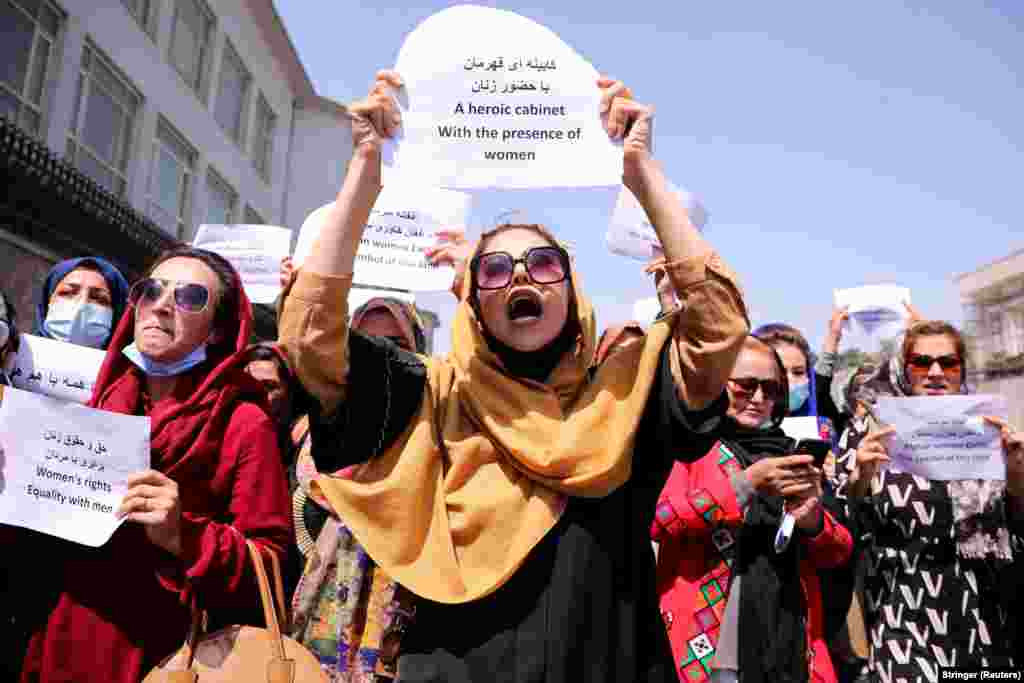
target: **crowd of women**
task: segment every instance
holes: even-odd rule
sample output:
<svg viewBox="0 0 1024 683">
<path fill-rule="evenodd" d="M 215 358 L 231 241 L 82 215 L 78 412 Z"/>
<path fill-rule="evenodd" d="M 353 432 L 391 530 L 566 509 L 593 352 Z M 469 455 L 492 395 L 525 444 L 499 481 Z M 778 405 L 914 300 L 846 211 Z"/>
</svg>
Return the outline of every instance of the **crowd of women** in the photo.
<svg viewBox="0 0 1024 683">
<path fill-rule="evenodd" d="M 967 354 L 958 329 L 914 312 L 899 349 L 885 361 L 834 378 L 845 312 L 836 310 L 819 356 L 795 327 L 776 323 L 751 331 L 737 278 L 690 222 L 652 154 L 653 114 L 616 81 L 599 80 L 604 128 L 623 145 L 623 182 L 641 202 L 663 245 L 664 259 L 650 265 L 663 309 L 656 323 L 615 325 L 597 339 L 595 316 L 570 255 L 545 226 L 497 224 L 473 243 L 455 241 L 430 254 L 458 269 L 451 353 L 426 357 L 423 326 L 413 305 L 375 298 L 350 314 L 347 304 L 357 246 L 381 186 L 381 145 L 401 123 L 388 89 L 402 87 L 398 74 L 382 71 L 367 99 L 351 106 L 354 151 L 339 193 L 301 270 L 283 272 L 278 343 L 249 346 L 253 315 L 238 275 L 226 260 L 185 246 L 165 254 L 131 288 L 113 265 L 97 257 L 67 260 L 52 270 L 41 291 L 33 334 L 107 351 L 89 405 L 151 419 L 152 469 L 132 475 L 118 515 L 127 521 L 103 547 L 90 548 L 3 525 L 2 664 L 6 680 L 135 683 L 180 647 L 197 607 L 217 623 L 260 623 L 259 594 L 246 543 L 284 560 L 292 636 L 315 655 L 327 679 L 360 683 L 396 678 L 401 681 L 938 681 L 938 667 L 1020 667 L 1024 540 L 1024 436 L 998 420 L 1006 469 L 1005 480 L 934 481 L 887 468 L 887 429 L 873 417 L 877 397 L 967 394 Z M 784 434 L 781 422 L 792 415 L 813 418 L 834 452 L 822 465 Z M 7 298 L 0 294 L 0 356 L 17 352 L 19 322 Z"/>
</svg>

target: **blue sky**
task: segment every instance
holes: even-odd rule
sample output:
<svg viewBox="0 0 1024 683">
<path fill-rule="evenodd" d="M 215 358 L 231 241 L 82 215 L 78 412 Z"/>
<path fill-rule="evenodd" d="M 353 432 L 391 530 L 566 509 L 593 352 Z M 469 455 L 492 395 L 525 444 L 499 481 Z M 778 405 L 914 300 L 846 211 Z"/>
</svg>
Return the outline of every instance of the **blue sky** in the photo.
<svg viewBox="0 0 1024 683">
<path fill-rule="evenodd" d="M 630 84 L 637 98 L 657 106 L 656 152 L 673 182 L 700 195 L 711 214 L 705 234 L 740 277 L 755 324 L 781 319 L 799 326 L 818 345 L 826 327 L 834 289 L 876 282 L 895 282 L 911 288 L 914 302 L 927 316 L 962 321 L 954 277 L 1024 246 L 1024 86 L 1024 6 L 1017 2 L 905 2 L 877 0 L 858 2 L 654 2 L 630 4 L 558 0 L 545 3 L 481 3 L 520 13 L 549 27 L 602 72 Z M 405 35 L 430 14 L 457 3 L 277 0 L 277 7 L 319 93 L 346 102 L 363 96 L 376 70 L 392 66 Z M 575 246 L 588 294 L 595 302 L 601 327 L 630 317 L 633 302 L 654 292 L 639 263 L 607 253 L 603 240 L 611 194 L 560 192 L 526 197 L 494 193 L 479 197 L 476 221 L 521 204 L 549 219 Z M 430 295 L 418 300 L 440 313 L 447 331 L 453 309 L 448 296 Z"/>
</svg>

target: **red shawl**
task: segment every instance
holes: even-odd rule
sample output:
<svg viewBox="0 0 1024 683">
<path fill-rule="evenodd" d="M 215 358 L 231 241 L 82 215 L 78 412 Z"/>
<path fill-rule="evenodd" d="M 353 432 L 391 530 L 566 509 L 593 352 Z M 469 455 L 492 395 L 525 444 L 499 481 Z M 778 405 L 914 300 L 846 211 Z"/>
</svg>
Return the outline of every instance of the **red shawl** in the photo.
<svg viewBox="0 0 1024 683">
<path fill-rule="evenodd" d="M 259 621 L 254 576 L 246 558 L 246 537 L 282 556 L 291 538 L 290 505 L 275 427 L 265 412 L 263 390 L 244 371 L 244 352 L 253 322 L 249 300 L 241 293 L 237 315 L 237 338 L 208 348 L 208 360 L 182 376 L 173 393 L 150 410 L 152 466 L 178 482 L 182 513 L 182 556 L 176 558 L 148 541 L 140 524 L 124 523 L 105 546 L 95 549 L 61 543 L 55 560 L 62 563 L 56 605 L 44 627 L 35 633 L 26 658 L 22 681 L 55 681 L 135 683 L 182 643 L 187 630 L 192 596 L 220 622 Z M 144 377 L 121 352 L 134 338 L 134 307 L 130 307 L 120 320 L 103 363 L 90 405 L 115 413 L 142 414 Z"/>
</svg>

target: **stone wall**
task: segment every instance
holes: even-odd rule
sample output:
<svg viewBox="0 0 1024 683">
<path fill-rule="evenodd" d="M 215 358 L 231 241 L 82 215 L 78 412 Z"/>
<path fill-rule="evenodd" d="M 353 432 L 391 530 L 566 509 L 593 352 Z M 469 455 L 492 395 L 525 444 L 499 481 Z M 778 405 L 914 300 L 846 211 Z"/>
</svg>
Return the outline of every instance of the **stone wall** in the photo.
<svg viewBox="0 0 1024 683">
<path fill-rule="evenodd" d="M 47 273 L 56 262 L 42 257 L 36 253 L 23 248 L 6 236 L 0 225 L 0 287 L 11 299 L 17 312 L 18 325 L 22 332 L 31 332 L 35 314 L 36 298 L 41 289 Z"/>
</svg>

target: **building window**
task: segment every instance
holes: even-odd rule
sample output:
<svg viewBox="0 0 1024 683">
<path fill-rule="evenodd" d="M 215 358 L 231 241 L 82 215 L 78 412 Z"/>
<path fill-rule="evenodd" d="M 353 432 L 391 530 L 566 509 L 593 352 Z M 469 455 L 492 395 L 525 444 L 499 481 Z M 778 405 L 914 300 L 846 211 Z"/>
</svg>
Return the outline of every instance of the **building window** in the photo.
<svg viewBox="0 0 1024 683">
<path fill-rule="evenodd" d="M 150 178 L 149 197 L 149 216 L 169 233 L 181 239 L 186 237 L 187 226 L 190 221 L 192 181 L 197 154 L 193 147 L 162 118 L 158 123 L 156 138 L 154 142 L 153 165 Z"/>
<path fill-rule="evenodd" d="M 276 128 L 277 118 L 264 97 L 261 93 L 257 100 L 253 140 L 253 162 L 260 175 L 269 182 L 271 178 L 273 147 L 273 140 Z"/>
<path fill-rule="evenodd" d="M 206 224 L 233 224 L 238 200 L 237 192 L 215 172 L 211 170 L 207 177 L 207 209 Z"/>
<path fill-rule="evenodd" d="M 143 31 L 152 37 L 154 32 L 156 23 L 155 18 L 155 3 L 150 0 L 121 0 L 131 15 L 136 19 Z"/>
<path fill-rule="evenodd" d="M 245 211 L 245 216 L 244 223 L 251 225 L 264 225 L 267 223 L 264 219 L 251 205 L 247 205 Z"/>
<path fill-rule="evenodd" d="M 190 86 L 203 99 L 204 77 L 208 66 L 213 24 L 213 16 L 200 0 L 176 0 L 174 18 L 170 43 L 170 60 L 179 73 Z"/>
<path fill-rule="evenodd" d="M 247 105 L 251 88 L 252 78 L 235 50 L 228 43 L 225 47 L 215 107 L 215 118 L 227 134 L 240 146 L 244 146 L 245 134 L 245 123 L 248 109 Z"/>
<path fill-rule="evenodd" d="M 127 187 L 127 171 L 136 116 L 140 107 L 141 97 L 125 78 L 116 73 L 111 63 L 99 54 L 95 47 L 87 42 L 83 55 L 74 116 L 68 142 L 68 158 L 82 171 L 112 192 L 123 197 Z"/>
<path fill-rule="evenodd" d="M 37 0 L 0 0 L 0 114 L 15 122 L 33 136 L 43 137 L 43 124 L 45 111 L 48 70 L 51 63 L 57 62 L 55 51 L 56 40 L 63 18 L 60 12 L 48 2 Z"/>
</svg>

